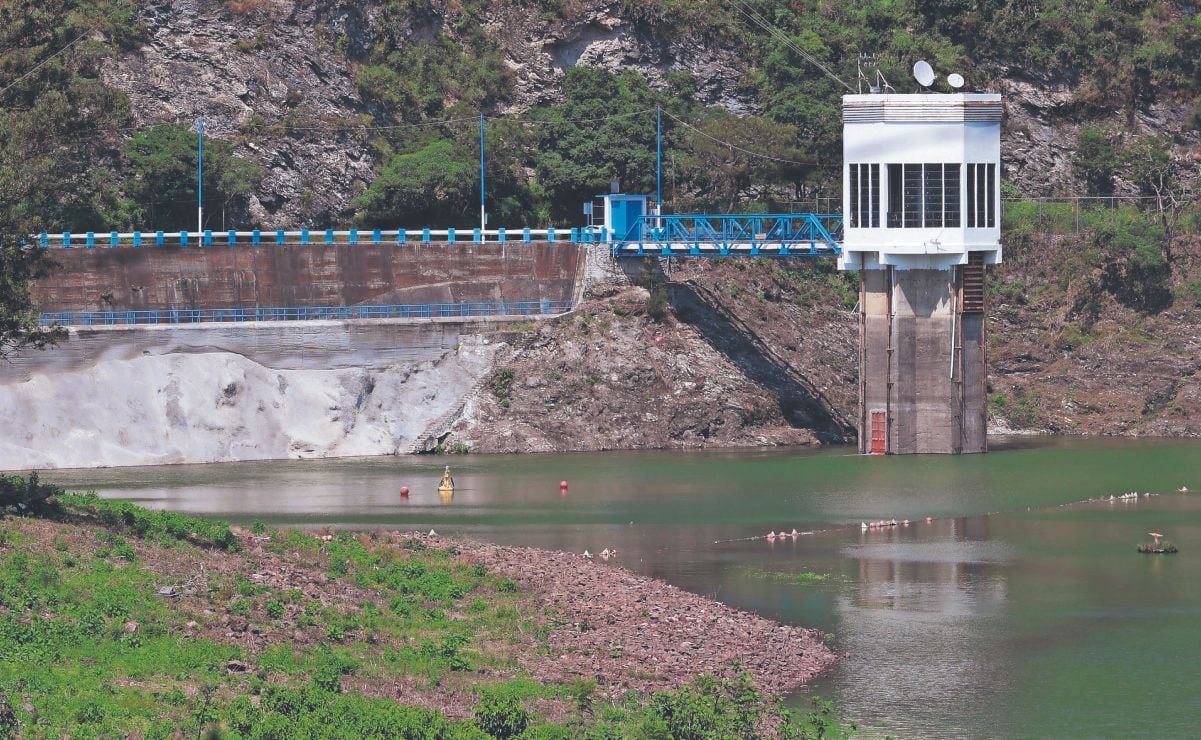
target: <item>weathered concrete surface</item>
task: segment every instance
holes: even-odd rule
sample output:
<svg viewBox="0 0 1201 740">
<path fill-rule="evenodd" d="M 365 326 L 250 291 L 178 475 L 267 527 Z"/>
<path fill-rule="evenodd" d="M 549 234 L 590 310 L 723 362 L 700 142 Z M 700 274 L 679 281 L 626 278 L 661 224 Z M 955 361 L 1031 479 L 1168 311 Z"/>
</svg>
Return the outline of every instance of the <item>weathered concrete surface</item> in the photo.
<svg viewBox="0 0 1201 740">
<path fill-rule="evenodd" d="M 406 453 L 433 420 L 453 409 L 490 369 L 498 344 L 476 334 L 463 335 L 455 326 L 315 324 L 239 326 L 219 325 L 159 331 L 145 329 L 75 334 L 59 351 L 29 356 L 0 375 L 0 470 L 63 467 L 86 467 Z M 47 365 L 39 370 L 30 359 L 42 359 Z"/>
<path fill-rule="evenodd" d="M 883 423 L 883 451 L 892 454 L 984 452 L 987 421 L 984 314 L 963 314 L 960 310 L 959 275 L 954 271 L 928 270 L 866 270 L 861 273 L 860 319 L 862 342 L 860 353 L 861 373 L 860 450 L 872 452 L 873 424 Z"/>
<path fill-rule="evenodd" d="M 399 364 L 413 364 L 435 360 L 458 344 L 462 333 L 482 330 L 485 324 L 446 321 L 376 320 L 350 321 L 263 322 L 73 328 L 66 340 L 50 351 L 22 353 L 0 367 L 0 386 L 28 380 L 35 376 L 85 370 L 103 361 L 130 361 L 149 355 L 228 353 L 241 355 L 253 362 L 273 369 L 316 370 L 356 368 L 377 369 Z"/>
<path fill-rule="evenodd" d="M 253 246 L 107 248 L 55 250 L 53 257 L 63 266 L 35 286 L 33 298 L 40 311 L 72 311 L 352 305 L 358 304 L 447 303 L 482 301 L 571 300 L 582 258 L 579 246 L 565 243 L 515 243 L 392 244 Z"/>
</svg>

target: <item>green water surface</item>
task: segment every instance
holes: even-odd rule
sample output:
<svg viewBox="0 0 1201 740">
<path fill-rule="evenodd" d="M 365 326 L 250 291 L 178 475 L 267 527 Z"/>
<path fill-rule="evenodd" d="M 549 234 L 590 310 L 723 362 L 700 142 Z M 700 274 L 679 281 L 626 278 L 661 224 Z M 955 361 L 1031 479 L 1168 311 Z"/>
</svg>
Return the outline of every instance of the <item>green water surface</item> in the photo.
<svg viewBox="0 0 1201 740">
<path fill-rule="evenodd" d="M 810 452 L 674 452 L 295 461 L 54 472 L 44 478 L 174 510 L 270 524 L 403 528 L 580 552 L 617 548 L 620 564 L 735 606 L 829 633 L 842 660 L 808 690 L 829 697 L 870 735 L 909 737 L 1196 737 L 1201 703 L 1201 446 L 1193 441 L 1002 440 L 988 456 L 864 458 L 842 448 Z M 1143 556 L 1133 549 L 1150 531 L 1163 532 L 1181 548 L 1176 556 Z M 444 503 L 434 489 L 447 462 L 458 482 L 453 500 Z M 1132 490 L 1160 494 L 1131 501 L 1077 502 Z M 909 526 L 862 531 L 861 520 L 911 519 Z M 806 534 L 773 542 L 745 538 L 794 528 Z"/>
</svg>

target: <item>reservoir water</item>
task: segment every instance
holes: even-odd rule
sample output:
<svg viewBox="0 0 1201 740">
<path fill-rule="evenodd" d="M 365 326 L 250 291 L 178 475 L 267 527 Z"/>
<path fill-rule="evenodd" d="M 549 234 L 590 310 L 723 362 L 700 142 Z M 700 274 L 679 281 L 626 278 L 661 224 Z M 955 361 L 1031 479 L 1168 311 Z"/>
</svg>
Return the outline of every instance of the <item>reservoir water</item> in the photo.
<svg viewBox="0 0 1201 740">
<path fill-rule="evenodd" d="M 1037 439 L 994 441 L 994 452 L 983 456 L 862 458 L 843 448 L 808 452 L 675 452 L 286 461 L 46 473 L 43 479 L 172 510 L 275 525 L 436 530 L 441 534 L 580 552 L 617 547 L 622 565 L 735 606 L 826 632 L 842 658 L 834 670 L 806 690 L 829 698 L 868 734 L 904 737 L 1196 737 L 1201 711 L 1201 450 L 1199 442 Z M 1142 556 L 1134 550 L 1150 531 L 1162 532 L 1180 547 L 1179 555 Z M 444 464 L 451 463 L 457 484 L 453 500 L 445 504 L 435 491 Z M 894 518 L 911 524 L 863 532 L 859 522 Z M 794 528 L 807 534 L 773 543 L 751 537 Z M 1107 499 L 1133 490 L 1158 494 L 1133 501 Z M 413 490 L 406 502 L 397 493 L 402 485 Z"/>
</svg>

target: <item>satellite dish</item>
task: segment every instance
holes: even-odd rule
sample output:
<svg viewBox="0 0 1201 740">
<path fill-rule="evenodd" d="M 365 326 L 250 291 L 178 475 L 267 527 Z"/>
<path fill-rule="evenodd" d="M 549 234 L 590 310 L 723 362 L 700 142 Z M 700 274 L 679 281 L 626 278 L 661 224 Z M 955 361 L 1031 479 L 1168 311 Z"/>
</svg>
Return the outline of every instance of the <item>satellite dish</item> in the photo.
<svg viewBox="0 0 1201 740">
<path fill-rule="evenodd" d="M 964 77 L 957 73 L 951 73 L 946 77 L 948 85 L 955 89 L 959 89 L 963 87 L 965 83 Z"/>
<path fill-rule="evenodd" d="M 931 66 L 928 62 L 921 60 L 914 65 L 913 72 L 915 78 L 922 87 L 929 87 L 935 81 L 935 75 Z"/>
</svg>

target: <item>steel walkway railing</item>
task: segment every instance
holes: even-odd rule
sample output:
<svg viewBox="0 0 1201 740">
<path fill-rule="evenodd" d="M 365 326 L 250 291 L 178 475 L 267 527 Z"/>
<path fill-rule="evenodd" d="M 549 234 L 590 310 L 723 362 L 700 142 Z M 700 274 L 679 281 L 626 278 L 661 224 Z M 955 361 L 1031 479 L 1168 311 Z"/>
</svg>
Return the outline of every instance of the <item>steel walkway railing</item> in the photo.
<svg viewBox="0 0 1201 740">
<path fill-rule="evenodd" d="M 517 301 L 333 306 L 224 308 L 48 312 L 41 315 L 40 324 L 46 326 L 169 325 L 217 322 L 394 319 L 438 319 L 552 316 L 572 310 L 571 301 L 547 301 Z"/>
</svg>

